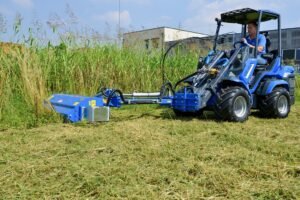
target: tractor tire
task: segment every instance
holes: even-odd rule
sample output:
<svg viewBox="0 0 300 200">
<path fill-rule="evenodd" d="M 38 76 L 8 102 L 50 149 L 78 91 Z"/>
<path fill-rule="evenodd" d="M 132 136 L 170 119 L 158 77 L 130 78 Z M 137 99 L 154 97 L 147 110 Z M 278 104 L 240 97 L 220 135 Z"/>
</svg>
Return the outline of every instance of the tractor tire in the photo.
<svg viewBox="0 0 300 200">
<path fill-rule="evenodd" d="M 276 118 L 286 118 L 288 115 L 290 111 L 290 106 L 291 106 L 289 93 L 285 88 L 279 87 L 281 88 L 275 88 L 270 94 L 261 97 L 258 103 L 258 107 L 263 117 Z"/>
<path fill-rule="evenodd" d="M 247 91 L 246 90 L 242 88 L 237 86 L 232 86 L 234 87 L 228 87 L 223 89 L 218 93 L 217 97 L 217 101 L 214 108 L 215 113 L 217 117 L 223 120 L 235 122 L 243 122 L 247 120 L 250 113 L 250 98 Z"/>
</svg>

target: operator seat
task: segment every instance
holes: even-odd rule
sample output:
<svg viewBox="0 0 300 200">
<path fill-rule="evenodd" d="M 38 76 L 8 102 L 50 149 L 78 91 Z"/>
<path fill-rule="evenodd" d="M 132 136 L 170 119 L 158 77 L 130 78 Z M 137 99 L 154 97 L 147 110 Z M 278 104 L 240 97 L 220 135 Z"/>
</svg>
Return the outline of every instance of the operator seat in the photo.
<svg viewBox="0 0 300 200">
<path fill-rule="evenodd" d="M 269 70 L 270 72 L 273 68 L 274 66 L 275 68 L 276 60 L 277 55 L 268 66 L 263 68 L 263 70 L 258 70 L 260 69 L 256 67 L 256 68 L 253 75 L 254 76 L 252 80 L 250 82 L 250 88 L 254 88 L 253 87 L 257 81 L 258 82 L 265 73 L 268 73 Z"/>
<path fill-rule="evenodd" d="M 267 64 L 265 65 L 257 65 L 256 70 L 257 71 L 266 70 L 266 67 L 270 65 L 274 59 L 275 58 L 276 58 L 278 54 L 278 50 L 275 50 L 269 51 L 271 44 L 271 42 L 268 36 L 268 32 L 261 32 L 261 34 L 265 35 L 266 39 L 266 53 L 262 55 L 263 58 L 267 60 Z"/>
<path fill-rule="evenodd" d="M 267 66 L 270 66 L 273 61 L 278 55 L 278 50 L 273 50 L 267 53 L 262 55 L 263 58 L 267 60 L 267 64 L 265 65 L 257 65 L 256 69 L 255 69 L 256 71 L 267 70 L 265 69 L 269 67 Z"/>
</svg>

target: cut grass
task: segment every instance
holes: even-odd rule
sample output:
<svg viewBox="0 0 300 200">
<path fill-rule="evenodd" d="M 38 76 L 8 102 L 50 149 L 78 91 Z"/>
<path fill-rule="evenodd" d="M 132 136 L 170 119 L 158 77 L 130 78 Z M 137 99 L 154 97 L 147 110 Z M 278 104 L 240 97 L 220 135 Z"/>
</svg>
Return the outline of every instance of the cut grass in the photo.
<svg viewBox="0 0 300 200">
<path fill-rule="evenodd" d="M 171 110 L 154 106 L 124 107 L 120 109 L 113 109 L 110 123 L 84 124 L 53 124 L 28 130 L 7 129 L 0 132 L 0 180 L 1 184 L 0 193 L 1 199 L 113 199 L 296 199 L 300 197 L 300 165 L 299 126 L 300 108 L 299 104 L 292 108 L 290 116 L 286 119 L 262 119 L 253 114 L 247 122 L 241 123 L 216 122 L 211 114 L 207 112 L 204 118 L 176 118 Z"/>
</svg>

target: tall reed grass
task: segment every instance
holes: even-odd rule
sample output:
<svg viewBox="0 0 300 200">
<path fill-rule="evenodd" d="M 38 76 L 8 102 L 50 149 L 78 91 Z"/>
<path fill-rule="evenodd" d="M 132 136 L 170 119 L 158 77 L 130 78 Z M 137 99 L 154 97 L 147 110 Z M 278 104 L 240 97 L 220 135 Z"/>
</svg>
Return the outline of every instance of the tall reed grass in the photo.
<svg viewBox="0 0 300 200">
<path fill-rule="evenodd" d="M 95 95 L 99 87 L 105 87 L 118 88 L 126 92 L 139 91 L 158 91 L 162 83 L 162 78 L 160 62 L 161 60 L 161 51 L 149 53 L 142 51 L 138 52 L 120 48 L 115 45 L 96 45 L 90 48 L 69 48 L 64 42 L 57 46 L 50 45 L 44 48 L 19 46 L 13 46 L 0 50 L 0 64 L 1 68 L 0 73 L 0 123 L 15 126 L 33 126 L 45 120 L 51 120 L 55 119 L 51 113 L 47 112 L 43 106 L 43 100 L 53 93 L 65 93 L 87 95 Z M 166 59 L 165 68 L 168 79 L 173 82 L 185 75 L 194 71 L 196 64 L 198 55 L 196 53 L 182 54 L 178 51 L 176 55 L 171 56 Z"/>
</svg>

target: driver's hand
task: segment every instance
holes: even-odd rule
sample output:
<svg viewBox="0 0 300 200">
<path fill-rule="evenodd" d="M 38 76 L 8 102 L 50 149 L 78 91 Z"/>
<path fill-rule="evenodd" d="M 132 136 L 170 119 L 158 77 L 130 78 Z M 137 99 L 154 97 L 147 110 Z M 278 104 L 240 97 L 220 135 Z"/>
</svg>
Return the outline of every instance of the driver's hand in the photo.
<svg viewBox="0 0 300 200">
<path fill-rule="evenodd" d="M 242 38 L 241 41 L 242 42 L 245 44 L 248 44 L 247 40 L 245 39 L 247 38 Z"/>
<path fill-rule="evenodd" d="M 246 45 L 251 48 L 255 48 L 256 47 L 252 45 L 247 42 L 246 38 L 242 38 L 241 41 L 242 42 Z"/>
<path fill-rule="evenodd" d="M 224 52 L 226 57 L 229 58 L 231 57 L 231 50 L 225 50 Z"/>
</svg>

